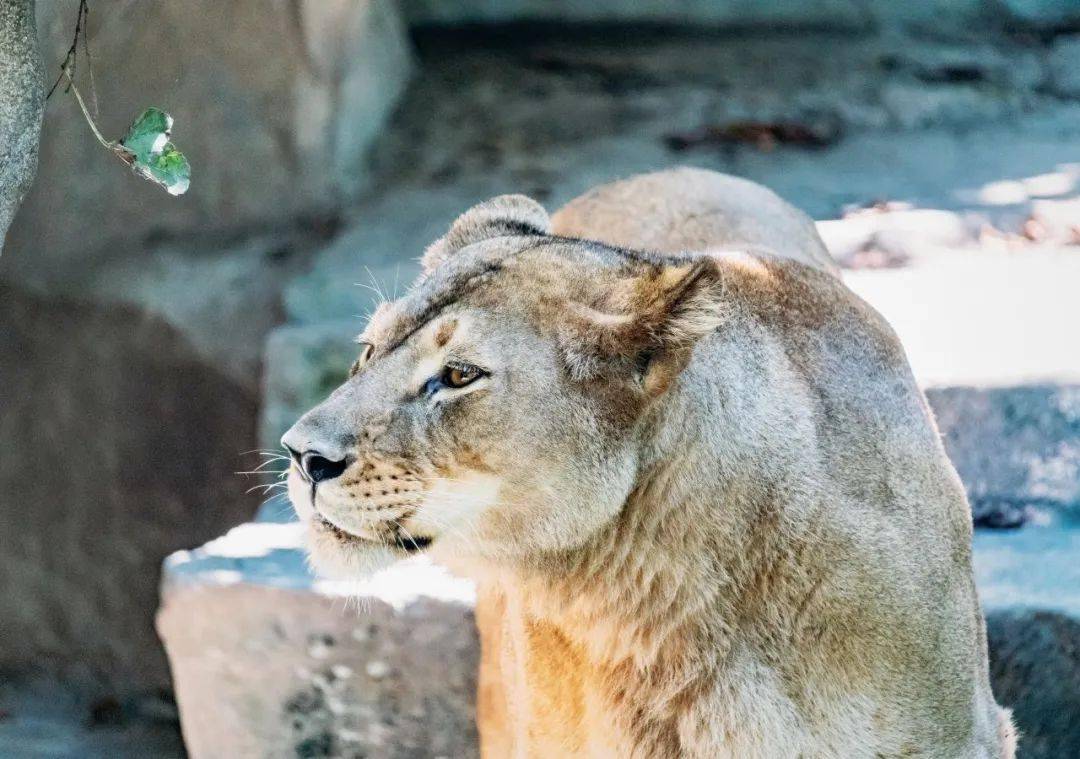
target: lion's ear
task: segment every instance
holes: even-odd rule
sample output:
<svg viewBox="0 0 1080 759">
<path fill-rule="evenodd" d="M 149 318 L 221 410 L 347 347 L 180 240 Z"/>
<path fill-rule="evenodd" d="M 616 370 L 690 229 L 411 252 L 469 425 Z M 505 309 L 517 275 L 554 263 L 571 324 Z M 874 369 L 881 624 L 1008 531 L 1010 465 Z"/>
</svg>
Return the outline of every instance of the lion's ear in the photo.
<svg viewBox="0 0 1080 759">
<path fill-rule="evenodd" d="M 454 254 L 467 246 L 480 241 L 502 236 L 517 235 L 544 235 L 550 232 L 550 220 L 546 211 L 540 204 L 524 195 L 515 194 L 498 196 L 471 208 L 456 219 L 446 234 L 427 248 L 422 259 L 424 273 L 429 273 Z"/>
<path fill-rule="evenodd" d="M 580 306 L 571 309 L 561 341 L 572 374 L 583 380 L 605 371 L 631 372 L 649 396 L 662 394 L 687 364 L 697 342 L 722 324 L 724 308 L 721 293 L 721 275 L 716 260 L 703 258 L 692 262 L 668 265 L 646 265 L 612 289 L 598 307 Z"/>
</svg>

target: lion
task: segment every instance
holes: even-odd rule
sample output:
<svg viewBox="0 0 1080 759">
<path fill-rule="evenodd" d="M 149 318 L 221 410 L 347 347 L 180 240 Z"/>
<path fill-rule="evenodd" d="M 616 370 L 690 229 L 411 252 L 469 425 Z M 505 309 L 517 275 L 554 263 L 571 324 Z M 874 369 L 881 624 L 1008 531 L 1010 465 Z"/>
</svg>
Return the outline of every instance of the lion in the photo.
<svg viewBox="0 0 1080 759">
<path fill-rule="evenodd" d="M 477 578 L 482 655 L 478 704 L 481 751 L 485 757 L 1013 757 L 1016 738 L 1008 711 L 997 706 L 989 684 L 985 626 L 972 578 L 970 507 L 898 340 L 882 317 L 844 286 L 810 219 L 761 186 L 716 172 L 685 168 L 630 178 L 592 191 L 550 217 L 539 203 L 520 195 L 500 196 L 468 210 L 424 253 L 422 274 L 407 295 L 378 307 L 360 338 L 359 356 L 346 382 L 283 436 L 291 457 L 288 492 L 309 533 L 312 562 L 335 576 L 361 577 L 403 557 L 425 552 Z"/>
</svg>

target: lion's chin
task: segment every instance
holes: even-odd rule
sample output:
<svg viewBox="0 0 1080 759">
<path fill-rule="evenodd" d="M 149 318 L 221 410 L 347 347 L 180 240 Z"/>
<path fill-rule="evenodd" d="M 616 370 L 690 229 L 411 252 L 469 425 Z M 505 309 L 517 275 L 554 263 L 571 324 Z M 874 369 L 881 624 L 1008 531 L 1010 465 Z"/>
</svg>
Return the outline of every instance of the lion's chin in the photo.
<svg viewBox="0 0 1080 759">
<path fill-rule="evenodd" d="M 428 537 L 405 541 L 401 540 L 395 544 L 362 538 L 343 531 L 317 516 L 307 523 L 306 539 L 311 565 L 318 574 L 331 579 L 350 580 L 365 579 L 400 560 L 416 554 L 427 548 L 432 543 Z"/>
</svg>

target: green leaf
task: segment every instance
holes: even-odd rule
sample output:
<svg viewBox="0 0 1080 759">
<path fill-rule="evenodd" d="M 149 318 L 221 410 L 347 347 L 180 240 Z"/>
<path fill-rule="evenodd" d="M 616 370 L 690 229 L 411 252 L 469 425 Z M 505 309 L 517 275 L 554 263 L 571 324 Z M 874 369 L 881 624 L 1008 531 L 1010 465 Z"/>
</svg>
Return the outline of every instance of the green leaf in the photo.
<svg viewBox="0 0 1080 759">
<path fill-rule="evenodd" d="M 158 108 L 149 107 L 136 119 L 120 142 L 123 157 L 139 175 L 162 186 L 172 195 L 180 195 L 187 191 L 190 183 L 190 166 L 185 156 L 169 141 L 173 120 L 171 116 Z"/>
</svg>

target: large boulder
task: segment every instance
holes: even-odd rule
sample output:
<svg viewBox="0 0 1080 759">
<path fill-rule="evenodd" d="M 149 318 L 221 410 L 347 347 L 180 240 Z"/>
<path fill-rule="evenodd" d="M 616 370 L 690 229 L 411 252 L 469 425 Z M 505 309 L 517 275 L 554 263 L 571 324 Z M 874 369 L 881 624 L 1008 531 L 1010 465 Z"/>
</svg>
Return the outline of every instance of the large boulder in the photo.
<svg viewBox="0 0 1080 759">
<path fill-rule="evenodd" d="M 198 359 L 188 343 L 164 322 L 129 309 L 106 309 L 67 301 L 45 300 L 0 284 L 0 439 L 5 447 L 0 464 L 0 680 L 10 675 L 63 675 L 91 690 L 116 694 L 168 685 L 166 665 L 151 625 L 161 558 L 174 550 L 202 542 L 253 513 L 259 500 L 235 472 L 249 463 L 240 454 L 255 447 L 256 397 Z"/>
<path fill-rule="evenodd" d="M 435 0 L 404 0 L 404 12 L 411 23 L 430 24 L 504 23 L 529 21 L 622 24 L 656 24 L 774 30 L 779 29 L 828 29 L 835 32 L 864 32 L 882 29 L 923 32 L 933 29 L 936 36 L 968 37 L 973 23 L 981 29 L 990 26 L 982 0 L 922 0 L 910 3 L 896 3 L 889 0 L 775 0 L 765 3 L 748 0 L 603 0 L 587 3 L 551 2 L 547 0 L 466 0 L 452 3 Z M 1035 11 L 1036 18 L 1046 15 Z"/>
<path fill-rule="evenodd" d="M 194 758 L 226 756 L 296 757 L 301 756 L 476 757 L 475 715 L 479 647 L 473 623 L 475 596 L 472 584 L 420 559 L 407 560 L 363 583 L 336 583 L 314 579 L 306 566 L 298 524 L 247 524 L 196 550 L 179 552 L 166 560 L 158 628 L 169 654 L 187 749 Z M 1022 737 L 1022 756 L 1038 759 L 1077 755 L 1080 745 L 1075 716 L 1080 706 L 1080 572 L 1073 557 L 1080 548 L 1080 531 L 1057 522 L 1013 531 L 978 531 L 973 545 L 976 578 L 988 622 L 993 687 L 1000 702 L 1014 709 Z"/>
<path fill-rule="evenodd" d="M 101 109 L 98 124 L 106 137 L 119 138 L 136 115 L 149 105 L 161 106 L 175 118 L 173 139 L 192 162 L 192 190 L 176 199 L 135 177 L 95 142 L 73 97 L 54 93 L 42 135 L 40 178 L 11 232 L 9 255 L 21 266 L 8 272 L 38 286 L 78 286 L 86 272 L 103 262 L 137 253 L 146 240 L 179 235 L 249 232 L 260 227 L 282 228 L 298 217 L 337 206 L 364 183 L 366 150 L 402 91 L 410 72 L 410 50 L 390 0 L 313 0 L 271 5 L 254 0 L 223 3 L 207 0 L 181 4 L 154 0 L 126 6 L 90 5 L 89 32 L 96 97 Z M 58 62 L 71 42 L 78 0 L 40 3 L 38 22 L 45 56 Z M 93 98 L 87 60 L 79 60 L 79 85 L 86 100 Z"/>
<path fill-rule="evenodd" d="M 1080 385 L 1041 383 L 999 388 L 965 387 L 935 388 L 928 390 L 928 398 L 935 412 L 949 455 L 966 485 L 976 520 L 999 526 L 1014 526 L 1025 519 L 1037 519 L 1040 513 L 1053 511 L 1080 516 Z"/>
<path fill-rule="evenodd" d="M 1020 755 L 1026 759 L 1052 759 L 1080 755 L 1080 629 L 1080 530 L 1071 521 L 1051 512 L 1048 525 L 1030 525 L 1016 531 L 977 531 L 974 542 L 976 577 L 987 622 L 992 684 L 999 702 L 1013 709 L 1020 732 Z"/>
<path fill-rule="evenodd" d="M 38 146 L 44 95 L 42 88 L 41 58 L 38 49 L 33 0 L 10 0 L 0 5 L 0 251 L 4 245 L 5 235 L 17 208 L 33 179 L 37 166 Z"/>
<path fill-rule="evenodd" d="M 78 85 L 86 103 L 101 105 L 96 120 L 106 137 L 119 138 L 139 111 L 153 104 L 174 116 L 173 139 L 192 162 L 192 186 L 186 195 L 173 197 L 132 174 L 95 141 L 73 97 L 60 88 L 53 96 L 41 138 L 40 173 L 12 226 L 0 268 L 0 279 L 38 293 L 138 306 L 164 319 L 188 337 L 202 359 L 256 390 L 262 339 L 281 318 L 281 289 L 308 264 L 309 253 L 336 233 L 342 208 L 370 183 L 369 148 L 407 84 L 412 69 L 410 44 L 391 0 L 308 0 L 274 5 L 252 0 L 224 3 L 205 0 L 181 5 L 163 0 L 148 0 L 123 8 L 91 3 L 87 26 L 91 59 L 79 45 Z M 79 1 L 39 3 L 38 20 L 45 57 L 58 63 L 71 42 Z M 0 138 L 0 146 L 18 156 L 34 156 L 15 142 Z"/>
<path fill-rule="evenodd" d="M 472 614 L 475 597 L 474 586 L 421 559 L 406 561 L 364 583 L 336 583 L 316 580 L 309 574 L 299 543 L 299 525 L 247 524 L 196 550 L 180 552 L 167 559 L 157 626 L 169 654 L 187 750 L 194 759 L 234 756 L 282 757 L 378 756 L 387 757 L 477 757 L 475 710 L 479 645 Z"/>
</svg>

